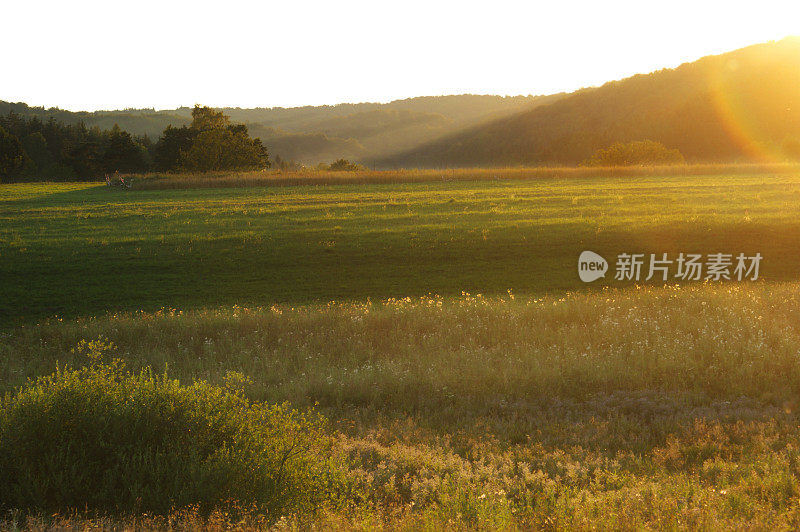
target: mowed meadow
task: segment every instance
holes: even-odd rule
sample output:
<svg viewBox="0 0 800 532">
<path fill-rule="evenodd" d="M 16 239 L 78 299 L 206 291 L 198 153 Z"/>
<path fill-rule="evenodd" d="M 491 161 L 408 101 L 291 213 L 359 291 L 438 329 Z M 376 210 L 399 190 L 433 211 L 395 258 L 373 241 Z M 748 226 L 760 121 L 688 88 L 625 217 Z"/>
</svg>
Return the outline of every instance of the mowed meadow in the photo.
<svg viewBox="0 0 800 532">
<path fill-rule="evenodd" d="M 329 454 L 343 467 L 348 493 L 346 501 L 278 515 L 179 508 L 166 515 L 128 511 L 87 513 L 20 511 L 4 513 L 4 526 L 85 528 L 396 529 L 795 529 L 800 526 L 800 245 L 800 174 L 764 173 L 753 175 L 543 177 L 531 179 L 164 189 L 120 191 L 91 184 L 21 184 L 0 186 L 0 265 L 3 327 L 0 336 L 0 390 L 9 398 L 30 379 L 87 363 L 86 341 L 94 342 L 93 356 L 121 360 L 134 372 L 146 367 L 187 384 L 203 381 L 219 387 L 234 381 L 244 398 L 321 413 L 330 442 Z M 762 253 L 761 278 L 755 282 L 627 284 L 601 281 L 585 286 L 577 277 L 577 256 L 586 248 L 612 259 L 617 253 Z"/>
<path fill-rule="evenodd" d="M 273 186 L 125 191 L 95 184 L 17 184 L 0 186 L 0 320 L 5 323 L 56 316 L 68 318 L 112 310 L 156 310 L 164 306 L 186 309 L 228 305 L 261 306 L 428 295 L 456 296 L 463 291 L 488 295 L 506 293 L 537 294 L 586 288 L 576 276 L 578 254 L 588 248 L 613 260 L 618 253 L 762 253 L 762 277 L 768 280 L 794 279 L 800 254 L 800 176 L 785 171 L 755 175 L 576 177 L 546 177 L 527 179 L 493 179 L 482 170 L 479 180 L 431 181 L 409 183 Z"/>
</svg>

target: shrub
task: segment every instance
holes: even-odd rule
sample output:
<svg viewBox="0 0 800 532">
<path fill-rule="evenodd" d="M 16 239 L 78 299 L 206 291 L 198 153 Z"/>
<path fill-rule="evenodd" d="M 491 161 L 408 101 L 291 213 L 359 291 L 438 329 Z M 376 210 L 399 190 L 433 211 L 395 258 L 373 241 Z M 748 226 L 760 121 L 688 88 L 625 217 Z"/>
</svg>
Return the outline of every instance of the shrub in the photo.
<svg viewBox="0 0 800 532">
<path fill-rule="evenodd" d="M 360 169 L 360 166 L 345 159 L 339 159 L 329 165 L 327 169 L 331 171 L 356 171 Z"/>
<path fill-rule="evenodd" d="M 163 514 L 174 508 L 195 507 L 204 510 L 255 506 L 273 519 L 286 514 L 303 515 L 335 501 L 345 482 L 344 470 L 332 456 L 330 439 L 324 432 L 322 418 L 312 413 L 302 414 L 283 405 L 272 406 L 248 401 L 241 390 L 229 385 L 220 388 L 201 381 L 185 387 L 165 376 L 156 376 L 149 369 L 136 373 L 125 371 L 121 362 L 101 363 L 98 354 L 109 347 L 101 341 L 81 343 L 80 348 L 92 357 L 91 365 L 78 369 L 60 369 L 3 398 L 0 414 L 0 506 L 33 511 L 148 512 Z"/>
<path fill-rule="evenodd" d="M 597 150 L 592 157 L 583 163 L 584 166 L 603 166 L 607 167 L 639 165 L 659 165 L 682 164 L 686 161 L 678 149 L 669 149 L 660 143 L 648 140 L 625 143 L 616 143 L 604 149 Z"/>
</svg>

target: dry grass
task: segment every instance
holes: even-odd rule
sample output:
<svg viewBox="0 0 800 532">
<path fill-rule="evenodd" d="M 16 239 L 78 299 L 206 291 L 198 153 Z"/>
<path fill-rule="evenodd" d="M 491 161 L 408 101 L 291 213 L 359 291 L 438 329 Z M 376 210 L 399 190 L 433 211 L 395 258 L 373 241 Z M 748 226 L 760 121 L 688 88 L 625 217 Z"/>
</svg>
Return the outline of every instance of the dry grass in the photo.
<svg viewBox="0 0 800 532">
<path fill-rule="evenodd" d="M 205 516 L 177 510 L 171 517 L 35 517 L 26 525 L 33 529 L 54 525 L 66 529 L 267 529 L 476 529 L 791 529 L 800 526 L 800 361 L 800 287 L 797 283 L 777 284 L 755 283 L 610 290 L 542 298 L 458 296 L 293 307 L 235 308 L 187 312 L 125 313 L 22 327 L 0 339 L 0 372 L 3 382 L 20 384 L 26 377 L 50 371 L 57 362 L 73 362 L 68 349 L 81 339 L 102 336 L 114 342 L 130 365 L 169 366 L 171 374 L 185 381 L 200 378 L 222 383 L 230 371 L 240 371 L 253 380 L 246 393 L 269 401 L 288 399 L 297 407 L 315 405 L 334 422 L 338 449 L 348 457 L 349 470 L 360 487 L 348 509 L 306 518 L 285 517 L 274 524 L 256 514 Z"/>
<path fill-rule="evenodd" d="M 317 170 L 232 172 L 199 174 L 149 174 L 141 177 L 134 183 L 134 188 L 142 190 L 157 190 L 199 188 L 354 184 L 365 183 L 390 184 L 441 181 L 522 180 L 550 178 L 632 177 L 663 176 L 685 176 L 795 174 L 800 172 L 800 163 L 774 163 L 770 164 L 701 164 L 660 166 L 598 167 L 465 168 L 435 169 L 364 170 L 353 172 L 334 172 Z"/>
</svg>

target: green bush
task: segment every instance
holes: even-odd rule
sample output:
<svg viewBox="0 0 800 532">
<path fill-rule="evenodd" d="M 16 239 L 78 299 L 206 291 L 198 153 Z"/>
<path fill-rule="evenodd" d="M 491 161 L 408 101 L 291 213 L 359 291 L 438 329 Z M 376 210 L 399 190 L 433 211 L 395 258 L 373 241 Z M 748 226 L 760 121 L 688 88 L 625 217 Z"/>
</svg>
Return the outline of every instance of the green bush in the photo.
<svg viewBox="0 0 800 532">
<path fill-rule="evenodd" d="M 59 369 L 51 376 L 42 377 L 2 400 L 0 417 L 0 507 L 49 512 L 84 510 L 96 512 L 141 512 L 168 513 L 172 508 L 195 507 L 205 510 L 254 506 L 276 520 L 280 515 L 309 513 L 336 500 L 345 484 L 344 470 L 332 456 L 330 438 L 325 434 L 321 416 L 297 413 L 284 405 L 274 406 L 249 401 L 233 383 L 221 388 L 201 381 L 187 387 L 147 369 L 137 374 L 124 370 L 121 362 L 101 363 L 98 355 L 109 346 L 101 341 L 81 343 L 80 349 L 94 358 L 89 366 L 79 369 Z"/>
<path fill-rule="evenodd" d="M 332 171 L 357 171 L 362 168 L 360 166 L 345 159 L 339 159 L 327 166 L 327 170 Z"/>
<path fill-rule="evenodd" d="M 583 166 L 599 166 L 608 167 L 642 165 L 664 165 L 685 164 L 684 156 L 676 149 L 669 149 L 659 142 L 647 140 L 624 143 L 617 142 L 606 148 L 597 150 L 590 159 L 584 161 Z"/>
</svg>

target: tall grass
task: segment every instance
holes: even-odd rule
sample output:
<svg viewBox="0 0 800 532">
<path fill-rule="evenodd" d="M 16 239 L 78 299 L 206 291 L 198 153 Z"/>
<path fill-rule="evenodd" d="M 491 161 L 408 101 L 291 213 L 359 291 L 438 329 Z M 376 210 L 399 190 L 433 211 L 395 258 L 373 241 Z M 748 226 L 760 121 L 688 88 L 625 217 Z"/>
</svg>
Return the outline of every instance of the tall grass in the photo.
<svg viewBox="0 0 800 532">
<path fill-rule="evenodd" d="M 334 423 L 337 450 L 348 457 L 350 475 L 363 496 L 351 500 L 351 508 L 310 517 L 289 516 L 278 525 L 287 528 L 488 529 L 795 528 L 800 525 L 800 357 L 800 285 L 754 283 L 614 289 L 539 298 L 463 296 L 452 298 L 429 297 L 306 306 L 122 313 L 68 321 L 53 320 L 15 329 L 0 339 L 0 381 L 8 388 L 77 358 L 69 349 L 83 339 L 106 336 L 132 368 L 169 366 L 171 375 L 223 384 L 233 370 L 252 380 L 242 390 L 250 399 L 288 400 L 298 408 L 316 404 Z M 175 515 L 190 527 L 235 526 L 228 518 L 196 516 L 190 513 Z M 170 523 L 133 516 L 114 523 Z M 267 525 L 251 515 L 241 526 L 258 529 Z"/>
<path fill-rule="evenodd" d="M 148 174 L 135 181 L 134 188 L 141 190 L 161 190 L 193 188 L 261 187 L 270 186 L 357 184 L 364 183 L 384 184 L 486 180 L 523 180 L 548 178 L 683 176 L 795 174 L 800 170 L 800 163 L 743 163 L 739 164 L 702 164 L 616 167 L 535 167 L 489 168 L 400 169 L 394 170 L 326 171 L 317 170 L 234 172 L 198 174 Z"/>
<path fill-rule="evenodd" d="M 51 371 L 56 362 L 76 362 L 69 349 L 83 338 L 109 337 L 135 366 L 170 367 L 181 378 L 221 379 L 228 370 L 240 371 L 256 380 L 252 392 L 267 399 L 290 398 L 295 404 L 318 400 L 325 406 L 362 405 L 387 411 L 437 410 L 437 417 L 456 407 L 472 414 L 490 411 L 503 401 L 508 409 L 519 399 L 521 406 L 558 397 L 582 401 L 617 392 L 681 393 L 722 400 L 738 397 L 787 397 L 800 387 L 800 329 L 800 295 L 795 284 L 705 284 L 661 288 L 647 287 L 529 298 L 465 296 L 453 298 L 432 296 L 361 303 L 334 303 L 296 307 L 246 308 L 238 307 L 193 311 L 164 310 L 153 313 L 117 313 L 74 321 L 47 320 L 36 326 L 14 329 L 0 344 L 0 379 L 6 388 L 22 382 L 25 378 Z"/>
</svg>

